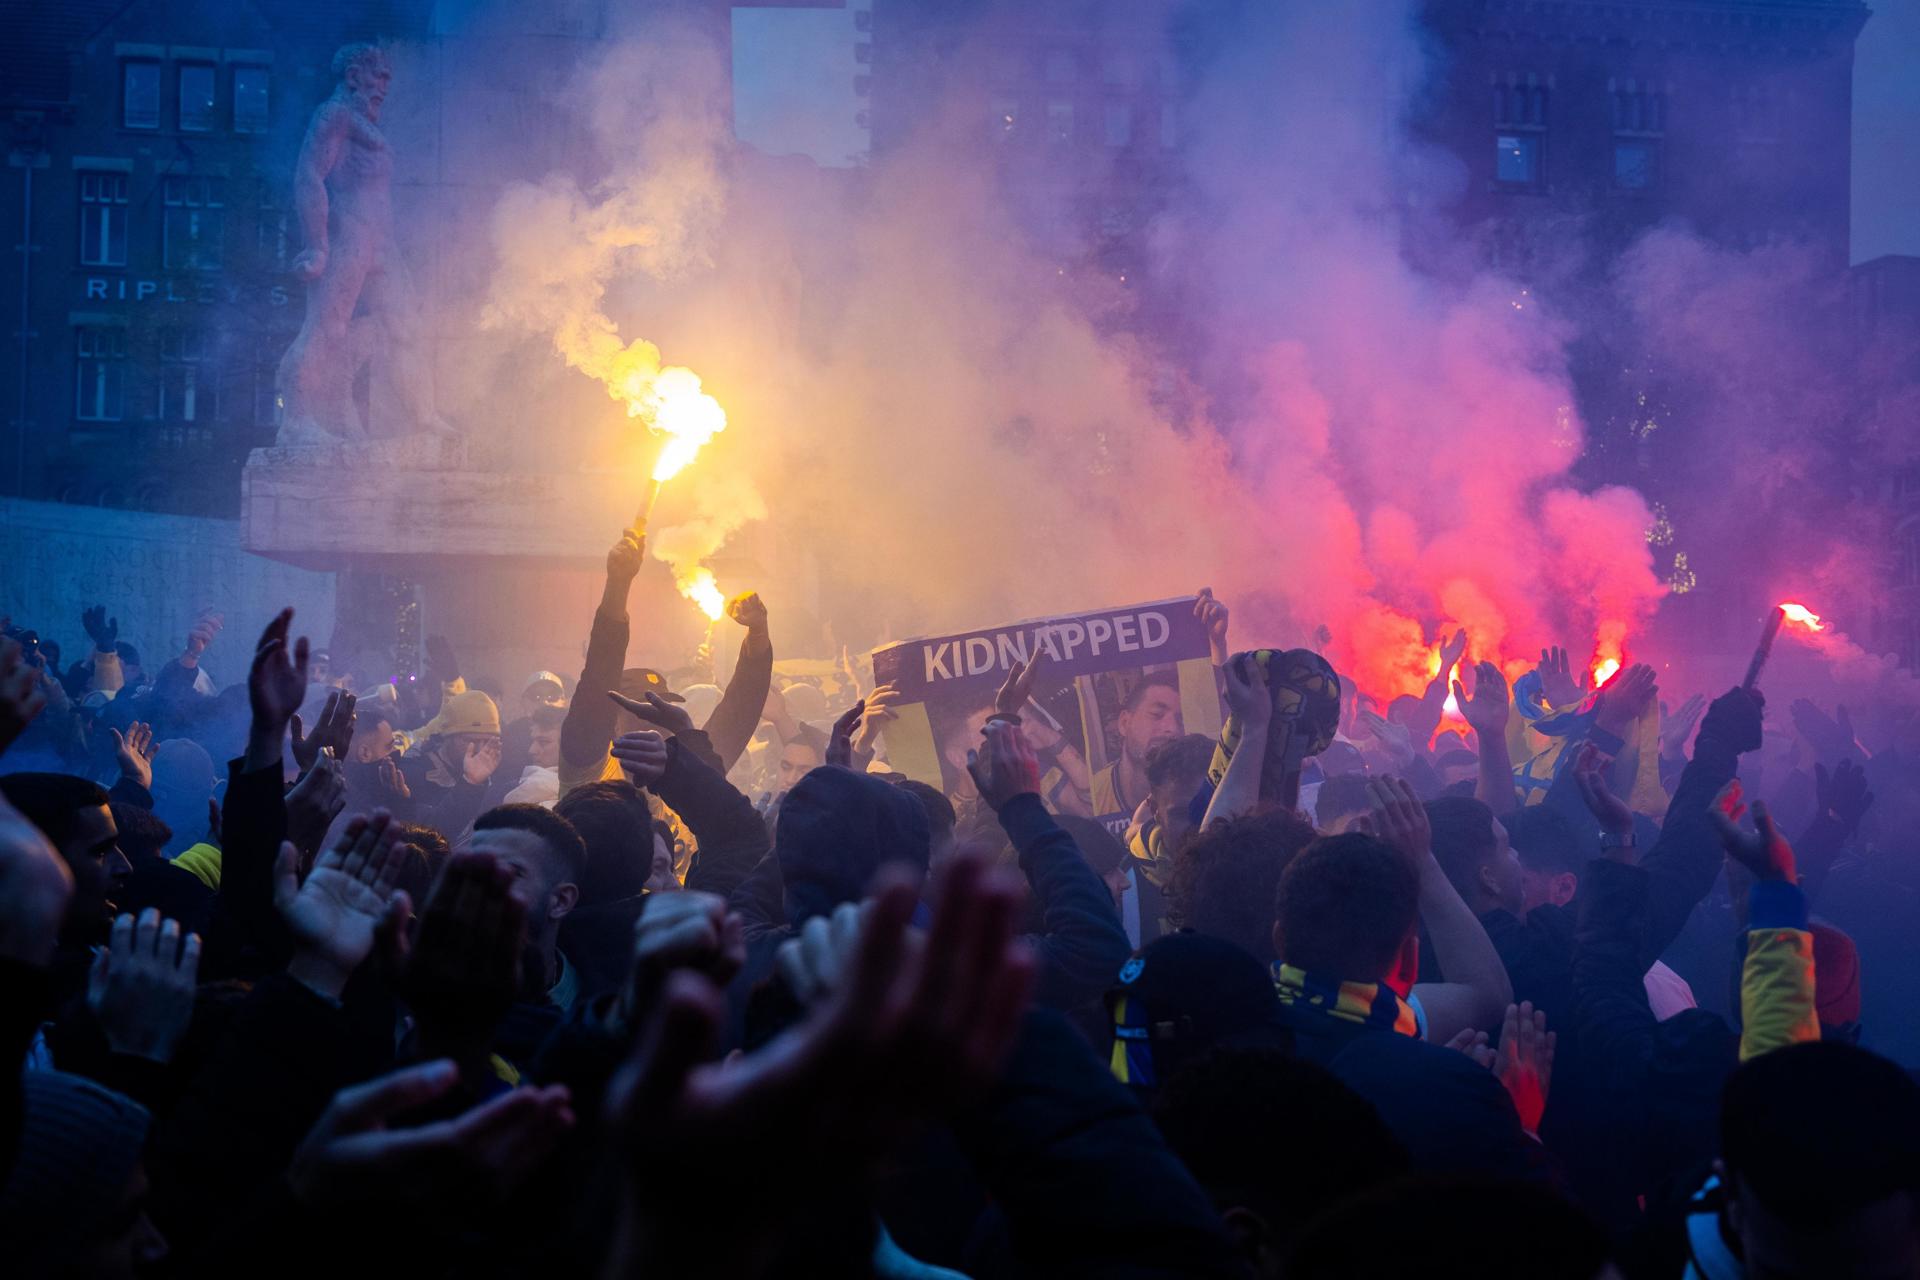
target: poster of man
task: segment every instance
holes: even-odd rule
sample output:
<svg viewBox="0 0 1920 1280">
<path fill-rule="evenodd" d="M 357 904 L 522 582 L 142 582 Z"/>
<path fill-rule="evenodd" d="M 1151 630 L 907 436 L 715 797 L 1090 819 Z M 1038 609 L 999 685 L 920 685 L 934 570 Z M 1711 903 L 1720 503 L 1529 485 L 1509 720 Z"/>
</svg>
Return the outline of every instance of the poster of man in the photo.
<svg viewBox="0 0 1920 1280">
<path fill-rule="evenodd" d="M 873 653 L 875 680 L 900 689 L 899 719 L 887 729 L 892 765 L 916 777 L 939 778 L 948 793 L 961 800 L 974 794 L 965 763 L 995 707 L 995 697 L 1015 663 L 1038 662 L 1029 695 L 1015 713 L 1043 768 L 1042 797 L 1056 812 L 1092 818 L 1119 832 L 1149 793 L 1145 763 L 1153 749 L 1186 733 L 1217 734 L 1222 720 L 1206 628 L 1196 613 L 1197 597 L 1184 597 L 1115 609 L 1022 622 L 978 631 L 896 642 Z"/>
</svg>

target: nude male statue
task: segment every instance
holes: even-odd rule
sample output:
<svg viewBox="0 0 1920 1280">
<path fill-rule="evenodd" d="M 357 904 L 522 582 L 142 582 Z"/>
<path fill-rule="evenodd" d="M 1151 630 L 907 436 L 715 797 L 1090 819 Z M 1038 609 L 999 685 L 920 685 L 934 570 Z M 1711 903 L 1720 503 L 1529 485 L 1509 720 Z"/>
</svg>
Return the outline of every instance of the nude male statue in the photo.
<svg viewBox="0 0 1920 1280">
<path fill-rule="evenodd" d="M 293 272 L 309 285 L 303 327 L 281 360 L 276 384 L 284 406 L 276 444 L 285 447 L 328 445 L 368 438 L 352 394 L 356 372 L 378 352 L 410 429 L 451 433 L 434 408 L 431 375 L 419 342 L 423 327 L 410 279 L 393 234 L 391 196 L 392 152 L 377 124 L 392 76 L 387 56 L 378 46 L 356 43 L 339 49 L 331 67 L 340 84 L 315 111 L 297 160 L 293 196 L 305 246 L 294 261 Z"/>
</svg>

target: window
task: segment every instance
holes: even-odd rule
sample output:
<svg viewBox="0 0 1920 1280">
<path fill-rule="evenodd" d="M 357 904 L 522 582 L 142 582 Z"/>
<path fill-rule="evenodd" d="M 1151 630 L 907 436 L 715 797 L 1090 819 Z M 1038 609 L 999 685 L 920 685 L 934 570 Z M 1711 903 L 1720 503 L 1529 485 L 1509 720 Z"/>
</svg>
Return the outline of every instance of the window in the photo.
<svg viewBox="0 0 1920 1280">
<path fill-rule="evenodd" d="M 160 122 L 161 70 L 159 62 L 131 61 L 123 64 L 123 127 L 130 129 L 158 129 Z"/>
<path fill-rule="evenodd" d="M 233 128 L 236 133 L 259 133 L 267 131 L 269 116 L 269 73 L 263 67 L 235 67 L 233 73 Z"/>
<path fill-rule="evenodd" d="M 1105 141 L 1108 146 L 1119 148 L 1128 146 L 1132 139 L 1132 108 L 1130 104 L 1119 102 L 1108 102 L 1105 107 Z"/>
<path fill-rule="evenodd" d="M 990 105 L 989 130 L 991 138 L 997 142 L 1009 140 L 1014 134 L 1017 126 L 1019 113 L 1017 100 L 1010 98 L 995 98 Z"/>
<path fill-rule="evenodd" d="M 1049 142 L 1058 145 L 1070 144 L 1073 139 L 1074 126 L 1073 121 L 1073 107 L 1071 103 L 1063 102 L 1050 102 L 1047 107 L 1047 134 Z"/>
<path fill-rule="evenodd" d="M 77 379 L 75 417 L 87 421 L 118 421 L 123 417 L 125 372 L 127 360 L 126 332 L 125 328 L 83 326 L 75 328 Z"/>
<path fill-rule="evenodd" d="M 207 358 L 207 342 L 204 334 L 198 330 L 170 328 L 161 330 L 159 376 L 154 415 L 159 421 L 178 423 L 207 423 L 217 417 L 217 379 L 212 376 L 213 367 Z"/>
<path fill-rule="evenodd" d="M 1071 83 L 1077 75 L 1077 62 L 1073 51 L 1057 49 L 1047 53 L 1044 70 L 1046 80 L 1051 83 L 1060 84 Z"/>
<path fill-rule="evenodd" d="M 270 194 L 262 198 L 255 221 L 258 261 L 279 270 L 285 270 L 288 259 L 288 212 L 276 203 Z"/>
<path fill-rule="evenodd" d="M 1533 134 L 1516 133 L 1496 135 L 1497 154 L 1496 177 L 1502 184 L 1532 186 L 1538 185 L 1540 168 L 1540 138 Z"/>
<path fill-rule="evenodd" d="M 1624 190 L 1645 190 L 1654 187 L 1657 175 L 1658 144 L 1654 139 L 1616 137 L 1614 144 L 1614 181 L 1616 186 Z"/>
<path fill-rule="evenodd" d="M 80 203 L 80 260 L 83 265 L 126 266 L 129 175 L 123 173 L 82 171 L 78 174 Z"/>
<path fill-rule="evenodd" d="M 221 180 L 202 177 L 168 177 L 163 183 L 163 214 L 164 264 L 167 269 L 218 271 L 222 265 L 223 197 Z"/>
<path fill-rule="evenodd" d="M 214 66 L 202 64 L 182 64 L 179 68 L 179 128 L 184 131 L 205 132 L 214 129 L 214 110 L 216 90 L 216 75 Z"/>
</svg>

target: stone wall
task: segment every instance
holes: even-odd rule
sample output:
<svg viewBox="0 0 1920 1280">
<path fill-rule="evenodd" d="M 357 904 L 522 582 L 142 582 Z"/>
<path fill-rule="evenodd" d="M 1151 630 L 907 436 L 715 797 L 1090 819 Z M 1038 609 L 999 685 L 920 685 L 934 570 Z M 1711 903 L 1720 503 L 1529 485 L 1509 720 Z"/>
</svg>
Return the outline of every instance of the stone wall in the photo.
<svg viewBox="0 0 1920 1280">
<path fill-rule="evenodd" d="M 120 620 L 120 636 L 135 645 L 150 668 L 176 654 L 197 611 L 210 607 L 224 614 L 227 629 L 207 655 L 206 667 L 221 685 L 244 679 L 254 641 L 270 614 L 291 603 L 296 609 L 295 631 L 325 645 L 334 625 L 334 574 L 296 568 L 243 551 L 239 521 L 0 499 L 0 614 L 61 643 L 65 662 L 84 655 L 87 642 L 79 620 L 83 609 L 98 602 Z"/>
</svg>

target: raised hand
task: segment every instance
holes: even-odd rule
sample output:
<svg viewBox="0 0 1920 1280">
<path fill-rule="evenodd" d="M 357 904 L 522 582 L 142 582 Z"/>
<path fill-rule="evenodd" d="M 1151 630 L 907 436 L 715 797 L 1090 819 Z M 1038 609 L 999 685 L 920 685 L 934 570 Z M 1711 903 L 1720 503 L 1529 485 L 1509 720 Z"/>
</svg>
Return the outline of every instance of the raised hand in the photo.
<svg viewBox="0 0 1920 1280">
<path fill-rule="evenodd" d="M 695 890 L 651 895 L 634 927 L 633 963 L 629 983 L 622 993 L 622 1013 L 629 1019 L 652 1008 L 671 975 L 682 970 L 697 972 L 723 988 L 746 964 L 743 920 L 738 914 L 729 911 L 724 897 Z"/>
<path fill-rule="evenodd" d="M 782 1230 L 795 1197 L 769 1193 L 778 1179 L 855 1182 L 917 1123 L 950 1110 L 991 1082 L 1012 1045 L 1031 988 L 1035 960 L 1014 934 L 1022 891 L 1015 877 L 967 853 L 949 863 L 931 928 L 925 935 L 907 927 L 920 895 L 910 876 L 884 871 L 839 985 L 801 1023 L 762 1048 L 722 1065 L 706 1061 L 725 1012 L 723 996 L 705 977 L 677 972 L 644 1026 L 633 1055 L 608 1087 L 607 1115 L 628 1156 L 630 1213 L 647 1221 L 631 1239 L 659 1262 L 683 1249 L 710 1255 L 714 1238 L 708 1228 L 722 1204 L 730 1226 L 722 1247 L 750 1250 Z M 771 1149 L 790 1154 L 779 1168 L 751 1155 Z"/>
<path fill-rule="evenodd" d="M 336 691 L 327 696 L 321 715 L 312 733 L 305 735 L 302 719 L 296 711 L 291 717 L 291 750 L 297 766 L 303 772 L 312 768 L 323 749 L 330 749 L 336 760 L 346 760 L 351 743 L 356 717 L 355 710 L 356 696 L 350 692 Z"/>
<path fill-rule="evenodd" d="M 425 641 L 428 675 L 436 684 L 444 685 L 460 677 L 460 669 L 457 657 L 449 641 L 442 635 L 428 635 Z"/>
<path fill-rule="evenodd" d="M 1631 809 L 1611 791 L 1606 777 L 1613 760 L 1590 742 L 1582 745 L 1574 763 L 1574 780 L 1583 800 L 1603 831 L 1617 837 L 1630 836 L 1634 829 L 1634 819 Z"/>
<path fill-rule="evenodd" d="M 203 610 L 197 616 L 189 630 L 181 660 L 182 664 L 188 667 L 195 667 L 203 654 L 224 627 L 223 614 L 210 610 Z"/>
<path fill-rule="evenodd" d="M 32 968 L 43 968 L 50 963 L 74 888 L 72 870 L 39 829 L 0 795 L 0 958 L 17 961 Z"/>
<path fill-rule="evenodd" d="M 285 796 L 287 819 L 286 838 L 300 851 L 303 860 L 311 858 L 317 851 L 327 832 L 346 804 L 346 783 L 341 765 L 329 749 L 323 749 L 314 764 Z"/>
<path fill-rule="evenodd" d="M 1820 761 L 1832 761 L 1850 755 L 1861 754 L 1861 749 L 1854 739 L 1850 718 L 1844 706 L 1838 708 L 1835 716 L 1830 717 L 1810 700 L 1803 698 L 1794 700 L 1789 709 L 1795 727 L 1808 741 Z"/>
<path fill-rule="evenodd" d="M 831 731 L 825 757 L 826 764 L 847 768 L 854 768 L 854 751 L 852 741 L 857 726 L 864 716 L 866 705 L 864 699 L 856 702 L 835 721 Z"/>
<path fill-rule="evenodd" d="M 1412 764 L 1418 754 L 1410 732 L 1406 726 L 1381 715 L 1370 708 L 1363 705 L 1358 708 L 1359 719 L 1368 728 L 1377 744 L 1395 763 L 1403 768 Z"/>
<path fill-rule="evenodd" d="M 1620 672 L 1600 691 L 1594 713 L 1594 725 L 1616 737 L 1624 737 L 1634 722 L 1655 699 L 1658 693 L 1656 677 L 1652 667 L 1646 664 L 1633 664 Z"/>
<path fill-rule="evenodd" d="M 493 1208 L 538 1169 L 575 1123 L 565 1086 L 513 1089 L 453 1119 L 407 1129 L 388 1128 L 388 1121 L 443 1097 L 460 1078 L 455 1063 L 438 1059 L 339 1092 L 297 1149 L 286 1175 L 295 1197 L 310 1210 L 324 1213 L 363 1209 L 468 1212 Z"/>
<path fill-rule="evenodd" d="M 727 601 L 725 608 L 728 617 L 737 624 L 749 630 L 765 630 L 770 622 L 767 608 L 756 592 L 746 592 L 738 595 Z"/>
<path fill-rule="evenodd" d="M 93 640 L 96 652 L 104 653 L 115 651 L 118 634 L 117 618 L 110 619 L 104 606 L 96 605 L 82 611 L 82 625 L 87 635 Z"/>
<path fill-rule="evenodd" d="M 480 1052 L 517 997 L 526 927 L 526 906 L 512 891 L 513 873 L 489 855 L 467 852 L 453 854 L 428 898 L 400 975 L 399 992 L 416 1017 L 420 1033 L 430 1052 L 450 1052 L 462 1057 Z"/>
<path fill-rule="evenodd" d="M 1706 708 L 1705 696 L 1697 693 L 1688 697 L 1678 710 L 1670 713 L 1663 707 L 1660 741 L 1660 754 L 1668 758 L 1684 758 L 1687 753 L 1688 740 Z"/>
<path fill-rule="evenodd" d="M 1830 774 L 1824 765 L 1815 763 L 1816 812 L 1838 825 L 1843 839 L 1852 837 L 1875 798 L 1868 786 L 1864 769 L 1843 757 Z"/>
<path fill-rule="evenodd" d="M 1207 632 L 1212 663 L 1216 668 L 1225 665 L 1229 653 L 1228 640 L 1230 612 L 1225 603 L 1215 598 L 1210 587 L 1202 587 L 1197 594 L 1194 615 Z"/>
<path fill-rule="evenodd" d="M 660 733 L 650 730 L 640 730 L 621 735 L 612 742 L 611 754 L 635 785 L 643 788 L 653 785 L 664 775 L 669 762 L 669 752 L 665 738 Z"/>
<path fill-rule="evenodd" d="M 309 645 L 306 636 L 298 637 L 289 650 L 288 637 L 294 610 L 290 607 L 281 611 L 266 627 L 257 645 L 249 674 L 249 701 L 255 725 L 268 731 L 277 739 L 300 706 L 307 690 Z"/>
<path fill-rule="evenodd" d="M 1713 741 L 1738 754 L 1759 750 L 1763 741 L 1762 731 L 1764 700 L 1759 691 L 1736 687 L 1714 699 L 1707 709 L 1696 740 L 1696 751 L 1701 741 Z"/>
<path fill-rule="evenodd" d="M 997 812 L 1018 795 L 1038 794 L 1041 778 L 1037 758 L 1018 725 L 1002 720 L 989 721 L 983 730 L 985 755 L 973 749 L 968 752 L 967 767 L 983 800 Z"/>
<path fill-rule="evenodd" d="M 852 741 L 853 750 L 859 756 L 871 757 L 887 723 L 898 719 L 894 707 L 902 701 L 899 687 L 891 683 L 878 686 L 863 699 L 864 716 Z"/>
<path fill-rule="evenodd" d="M 488 737 L 483 740 L 467 742 L 462 759 L 462 776 L 468 784 L 478 786 L 487 782 L 498 768 L 503 757 L 503 743 L 499 737 Z"/>
<path fill-rule="evenodd" d="M 180 923 L 149 907 L 137 919 L 129 914 L 120 914 L 113 923 L 109 945 L 96 953 L 89 977 L 87 1002 L 112 1052 L 168 1063 L 190 1023 L 194 1009 L 197 969 L 201 948 L 200 935 L 190 933 L 182 940 Z"/>
<path fill-rule="evenodd" d="M 1016 660 L 1009 669 L 1008 673 L 995 697 L 994 712 L 995 717 L 1008 717 L 1017 722 L 1030 697 L 1035 675 L 1044 663 L 1044 657 L 1037 651 L 1030 660 L 1024 662 Z"/>
<path fill-rule="evenodd" d="M 1462 628 L 1442 642 L 1440 649 L 1440 677 L 1444 680 L 1456 667 L 1465 653 L 1468 642 L 1467 634 Z"/>
<path fill-rule="evenodd" d="M 1507 1007 L 1497 1053 L 1491 1067 L 1512 1098 L 1523 1129 L 1530 1134 L 1537 1134 L 1549 1095 L 1557 1034 L 1546 1029 L 1546 1013 L 1533 1008 L 1529 1001 Z"/>
<path fill-rule="evenodd" d="M 1264 733 L 1272 719 L 1272 698 L 1265 669 L 1249 654 L 1229 661 L 1221 669 L 1224 686 L 1223 697 L 1229 709 L 1242 727 L 1244 735 Z"/>
<path fill-rule="evenodd" d="M 1457 704 L 1468 723 L 1482 739 L 1504 735 L 1510 715 L 1510 697 L 1507 681 L 1493 662 L 1480 662 L 1475 668 L 1475 681 L 1472 696 L 1468 697 L 1460 681 L 1456 679 L 1451 686 Z"/>
<path fill-rule="evenodd" d="M 0 638 L 0 754 L 4 752 L 25 730 L 47 705 L 47 696 L 42 684 L 40 670 L 23 660 L 22 646 L 12 639 Z"/>
<path fill-rule="evenodd" d="M 1568 653 L 1563 647 L 1554 646 L 1542 650 L 1540 662 L 1536 670 L 1541 677 L 1542 695 L 1549 707 L 1561 708 L 1578 701 L 1584 695 L 1584 675 L 1577 679 L 1572 672 Z"/>
<path fill-rule="evenodd" d="M 656 693 L 648 692 L 644 701 L 636 700 L 618 692 L 609 690 L 606 695 L 618 705 L 645 723 L 653 724 L 670 736 L 695 728 L 691 715 L 679 704 L 666 700 Z"/>
<path fill-rule="evenodd" d="M 635 529 L 624 530 L 619 540 L 609 549 L 606 559 L 606 575 L 609 582 L 628 583 L 638 574 L 644 560 L 645 534 Z"/>
<path fill-rule="evenodd" d="M 1720 791 L 1710 812 L 1727 856 L 1751 872 L 1757 880 L 1796 882 L 1795 856 L 1789 842 L 1778 831 L 1764 801 L 1754 800 L 1750 807 L 1755 830 L 1746 831 L 1737 824 L 1749 813 L 1740 782 L 1735 778 Z"/>
<path fill-rule="evenodd" d="M 117 728 L 108 727 L 116 745 L 116 760 L 121 776 L 145 788 L 150 788 L 152 783 L 152 770 L 150 761 L 152 753 L 153 732 L 150 724 L 134 721 L 123 735 Z"/>
<path fill-rule="evenodd" d="M 1383 776 L 1369 779 L 1367 787 L 1371 807 L 1366 826 L 1373 834 L 1391 845 L 1417 866 L 1431 855 L 1432 846 L 1430 822 L 1423 806 L 1409 784 L 1399 779 Z"/>
<path fill-rule="evenodd" d="M 858 945 L 862 920 L 862 908 L 856 903 L 841 903 L 829 916 L 815 916 L 805 922 L 799 935 L 782 943 L 776 955 L 777 969 L 795 996 L 803 1005 L 816 1005 L 836 991 Z"/>
<path fill-rule="evenodd" d="M 400 833 L 385 810 L 375 810 L 371 816 L 351 819 L 333 848 L 321 854 L 302 884 L 297 877 L 298 854 L 292 842 L 283 842 L 274 870 L 274 902 L 291 933 L 296 953 L 288 973 L 318 992 L 335 999 L 373 947 L 376 932 L 391 911 L 407 909 L 406 896 L 392 893 L 403 862 L 391 855 Z"/>
</svg>

